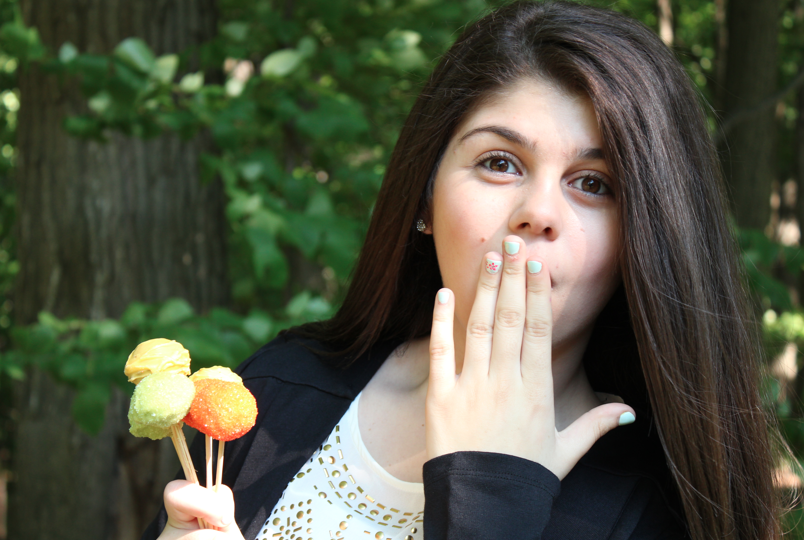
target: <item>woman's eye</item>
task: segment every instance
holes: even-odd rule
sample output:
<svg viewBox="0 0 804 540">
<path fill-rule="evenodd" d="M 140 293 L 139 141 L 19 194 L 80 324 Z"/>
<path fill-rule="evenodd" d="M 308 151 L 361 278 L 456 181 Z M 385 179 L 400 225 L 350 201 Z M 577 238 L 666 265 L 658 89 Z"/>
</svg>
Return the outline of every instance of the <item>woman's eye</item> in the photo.
<svg viewBox="0 0 804 540">
<path fill-rule="evenodd" d="M 598 195 L 602 195 L 610 193 L 610 190 L 606 183 L 601 179 L 595 176 L 584 176 L 573 181 L 572 183 L 576 188 L 588 193 Z"/>
<path fill-rule="evenodd" d="M 483 165 L 490 170 L 495 172 L 502 173 L 509 173 L 514 174 L 518 172 L 514 164 L 509 159 L 498 157 L 494 157 L 483 162 Z"/>
</svg>

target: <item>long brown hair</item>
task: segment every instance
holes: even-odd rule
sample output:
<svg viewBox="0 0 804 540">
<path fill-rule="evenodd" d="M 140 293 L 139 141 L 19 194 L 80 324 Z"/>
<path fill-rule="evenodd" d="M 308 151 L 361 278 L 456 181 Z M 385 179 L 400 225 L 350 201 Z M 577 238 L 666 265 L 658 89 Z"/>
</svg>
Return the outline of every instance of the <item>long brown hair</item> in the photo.
<svg viewBox="0 0 804 540">
<path fill-rule="evenodd" d="M 600 317 L 584 360 L 592 377 L 617 370 L 620 393 L 649 405 L 682 502 L 692 538 L 768 539 L 779 536 L 768 428 L 758 393 L 759 343 L 750 313 L 727 215 L 720 171 L 696 92 L 672 52 L 646 26 L 613 12 L 561 1 L 540 3 L 515 2 L 471 24 L 439 62 L 409 115 L 393 153 L 347 296 L 335 318 L 294 330 L 317 340 L 346 364 L 380 340 L 405 340 L 429 335 L 432 317 L 432 300 L 441 283 L 432 237 L 415 231 L 414 221 L 427 215 L 433 180 L 442 154 L 458 125 L 475 106 L 525 77 L 542 77 L 570 91 L 588 94 L 596 112 L 608 166 L 619 184 L 623 287 Z M 605 346 L 615 328 L 629 336 L 631 346 Z"/>
</svg>

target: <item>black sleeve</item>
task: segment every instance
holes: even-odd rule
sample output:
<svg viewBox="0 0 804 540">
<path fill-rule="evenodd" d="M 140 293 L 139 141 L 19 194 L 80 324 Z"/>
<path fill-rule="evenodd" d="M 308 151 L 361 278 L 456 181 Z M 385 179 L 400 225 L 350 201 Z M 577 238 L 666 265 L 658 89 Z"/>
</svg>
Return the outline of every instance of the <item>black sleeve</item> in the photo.
<svg viewBox="0 0 804 540">
<path fill-rule="evenodd" d="M 454 540 L 470 538 L 474 540 L 508 538 L 539 539 L 550 517 L 552 506 L 560 490 L 560 482 L 555 475 L 537 463 L 521 458 L 504 454 L 481 452 L 459 452 L 434 458 L 423 465 L 423 476 L 425 497 L 424 528 L 424 540 Z"/>
</svg>

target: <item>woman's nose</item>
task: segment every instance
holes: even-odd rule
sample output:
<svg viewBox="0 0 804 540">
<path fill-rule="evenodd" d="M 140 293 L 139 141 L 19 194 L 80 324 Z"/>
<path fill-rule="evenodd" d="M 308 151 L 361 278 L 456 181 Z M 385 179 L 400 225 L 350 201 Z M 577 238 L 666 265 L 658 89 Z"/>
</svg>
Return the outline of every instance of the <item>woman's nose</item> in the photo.
<svg viewBox="0 0 804 540">
<path fill-rule="evenodd" d="M 560 180 L 554 180 L 543 178 L 526 183 L 521 187 L 510 216 L 509 226 L 514 233 L 521 235 L 543 236 L 550 241 L 556 239 L 562 230 L 562 211 L 563 195 L 560 187 Z"/>
</svg>

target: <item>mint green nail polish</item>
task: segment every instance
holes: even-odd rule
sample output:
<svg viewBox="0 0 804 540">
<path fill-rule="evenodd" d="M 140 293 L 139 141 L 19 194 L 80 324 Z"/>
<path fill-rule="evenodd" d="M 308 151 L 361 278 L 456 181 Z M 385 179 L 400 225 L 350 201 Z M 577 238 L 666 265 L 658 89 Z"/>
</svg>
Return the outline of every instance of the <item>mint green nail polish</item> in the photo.
<svg viewBox="0 0 804 540">
<path fill-rule="evenodd" d="M 624 412 L 626 413 L 621 414 L 619 418 L 619 424 L 620 426 L 630 424 L 634 422 L 635 421 L 635 417 L 633 413 L 629 412 Z"/>
<path fill-rule="evenodd" d="M 517 242 L 504 242 L 504 245 L 506 253 L 510 255 L 514 255 L 517 254 L 520 248 L 520 244 Z"/>
<path fill-rule="evenodd" d="M 449 292 L 447 291 L 442 291 L 444 290 L 437 292 L 437 298 L 439 303 L 442 304 L 446 304 L 449 300 Z"/>
<path fill-rule="evenodd" d="M 542 263 L 537 261 L 528 261 L 527 264 L 527 268 L 529 273 L 536 274 L 540 272 L 542 268 Z"/>
</svg>

